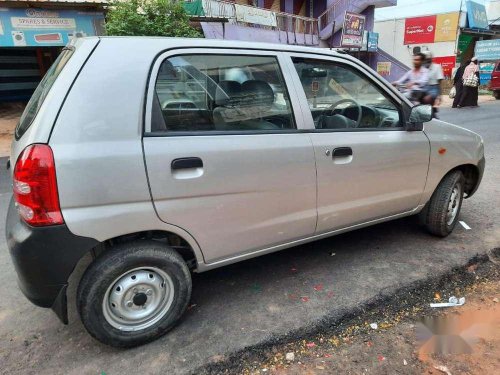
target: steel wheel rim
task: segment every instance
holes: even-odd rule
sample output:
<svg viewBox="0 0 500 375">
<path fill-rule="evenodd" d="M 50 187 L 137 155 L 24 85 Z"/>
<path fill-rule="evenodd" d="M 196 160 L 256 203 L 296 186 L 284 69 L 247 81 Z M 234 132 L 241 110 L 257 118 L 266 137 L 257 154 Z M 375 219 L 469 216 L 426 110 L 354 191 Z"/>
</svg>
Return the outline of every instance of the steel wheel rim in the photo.
<svg viewBox="0 0 500 375">
<path fill-rule="evenodd" d="M 167 273 L 160 269 L 155 267 L 142 267 L 130 270 L 121 275 L 112 282 L 105 293 L 103 301 L 103 313 L 106 320 L 111 326 L 122 331 L 135 331 L 145 329 L 151 327 L 163 318 L 167 313 L 173 303 L 174 293 L 174 285 L 172 279 Z"/>
<path fill-rule="evenodd" d="M 447 212 L 446 221 L 447 219 L 447 225 L 451 225 L 454 221 L 456 218 L 458 212 L 460 200 L 460 189 L 458 185 L 455 185 L 452 191 L 448 205 Z"/>
</svg>

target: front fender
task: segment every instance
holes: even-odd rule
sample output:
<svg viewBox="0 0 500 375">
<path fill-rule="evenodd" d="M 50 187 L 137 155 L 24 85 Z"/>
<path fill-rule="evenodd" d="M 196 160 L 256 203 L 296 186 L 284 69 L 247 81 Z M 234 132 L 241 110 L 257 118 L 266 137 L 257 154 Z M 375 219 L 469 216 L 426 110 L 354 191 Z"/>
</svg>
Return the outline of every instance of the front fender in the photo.
<svg viewBox="0 0 500 375">
<path fill-rule="evenodd" d="M 429 167 L 426 185 L 423 194 L 421 204 L 425 204 L 429 200 L 439 183 L 445 175 L 455 168 L 462 166 L 471 165 L 478 169 L 479 175 L 478 183 L 474 187 L 468 196 L 472 195 L 477 189 L 484 170 L 484 147 L 482 138 L 477 134 L 469 130 L 438 120 L 434 120 L 426 124 L 424 131 L 429 140 L 430 146 Z"/>
</svg>

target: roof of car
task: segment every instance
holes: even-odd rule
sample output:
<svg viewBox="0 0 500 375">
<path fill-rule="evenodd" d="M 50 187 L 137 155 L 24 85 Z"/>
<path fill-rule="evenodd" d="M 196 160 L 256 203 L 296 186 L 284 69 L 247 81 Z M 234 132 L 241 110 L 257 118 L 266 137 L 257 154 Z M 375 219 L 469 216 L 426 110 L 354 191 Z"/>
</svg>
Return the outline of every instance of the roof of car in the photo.
<svg viewBox="0 0 500 375">
<path fill-rule="evenodd" d="M 322 48 L 310 46 L 303 46 L 274 43 L 251 42 L 236 40 L 227 40 L 196 38 L 191 38 L 136 36 L 101 36 L 98 38 L 105 40 L 119 40 L 126 43 L 135 44 L 151 43 L 153 44 L 164 45 L 165 48 L 179 47 L 184 48 L 188 48 L 192 47 L 199 48 L 203 47 L 210 48 L 248 49 L 255 49 L 281 51 L 308 53 L 316 53 L 347 56 L 345 54 L 326 48 Z"/>
</svg>

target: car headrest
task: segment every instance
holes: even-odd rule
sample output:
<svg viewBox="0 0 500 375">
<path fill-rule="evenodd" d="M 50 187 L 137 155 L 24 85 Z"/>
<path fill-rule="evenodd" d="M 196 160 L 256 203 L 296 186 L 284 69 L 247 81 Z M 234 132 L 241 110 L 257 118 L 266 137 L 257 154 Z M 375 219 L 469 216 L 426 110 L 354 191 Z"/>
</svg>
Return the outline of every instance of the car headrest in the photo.
<svg viewBox="0 0 500 375">
<path fill-rule="evenodd" d="M 215 104 L 221 106 L 227 105 L 231 103 L 233 105 L 240 100 L 241 92 L 241 84 L 236 81 L 227 80 L 223 80 L 225 81 L 220 81 L 216 89 L 215 98 Z"/>
<path fill-rule="evenodd" d="M 271 106 L 274 102 L 274 92 L 271 86 L 266 82 L 258 80 L 248 80 L 241 85 L 241 90 L 243 97 L 244 103 L 243 101 L 242 105 L 247 106 Z"/>
</svg>

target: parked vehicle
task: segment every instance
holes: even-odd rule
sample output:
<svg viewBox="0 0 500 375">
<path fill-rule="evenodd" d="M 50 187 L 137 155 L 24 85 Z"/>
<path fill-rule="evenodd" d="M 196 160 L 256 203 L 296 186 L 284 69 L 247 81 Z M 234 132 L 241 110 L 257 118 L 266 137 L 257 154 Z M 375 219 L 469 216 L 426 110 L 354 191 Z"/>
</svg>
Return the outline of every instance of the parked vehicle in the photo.
<svg viewBox="0 0 500 375">
<path fill-rule="evenodd" d="M 77 39 L 65 49 L 37 88 L 16 129 L 11 153 L 14 196 L 8 212 L 6 228 L 8 243 L 22 291 L 36 306 L 51 307 L 64 323 L 68 322 L 66 296 L 69 276 L 85 255 L 93 258 L 77 286 L 77 309 L 87 331 L 100 342 L 121 348 L 150 342 L 174 327 L 187 308 L 191 293 L 191 272 L 200 272 L 388 220 L 418 214 L 430 233 L 443 237 L 451 233 L 458 219 L 463 197 L 471 197 L 480 184 L 484 168 L 483 141 L 478 134 L 431 118 L 431 106 L 414 106 L 380 76 L 354 58 L 325 49 L 201 39 L 133 38 L 94 37 Z"/>
<path fill-rule="evenodd" d="M 493 92 L 493 96 L 498 100 L 500 100 L 500 60 L 496 62 L 494 69 L 492 73 L 490 84 L 490 88 Z"/>
</svg>

